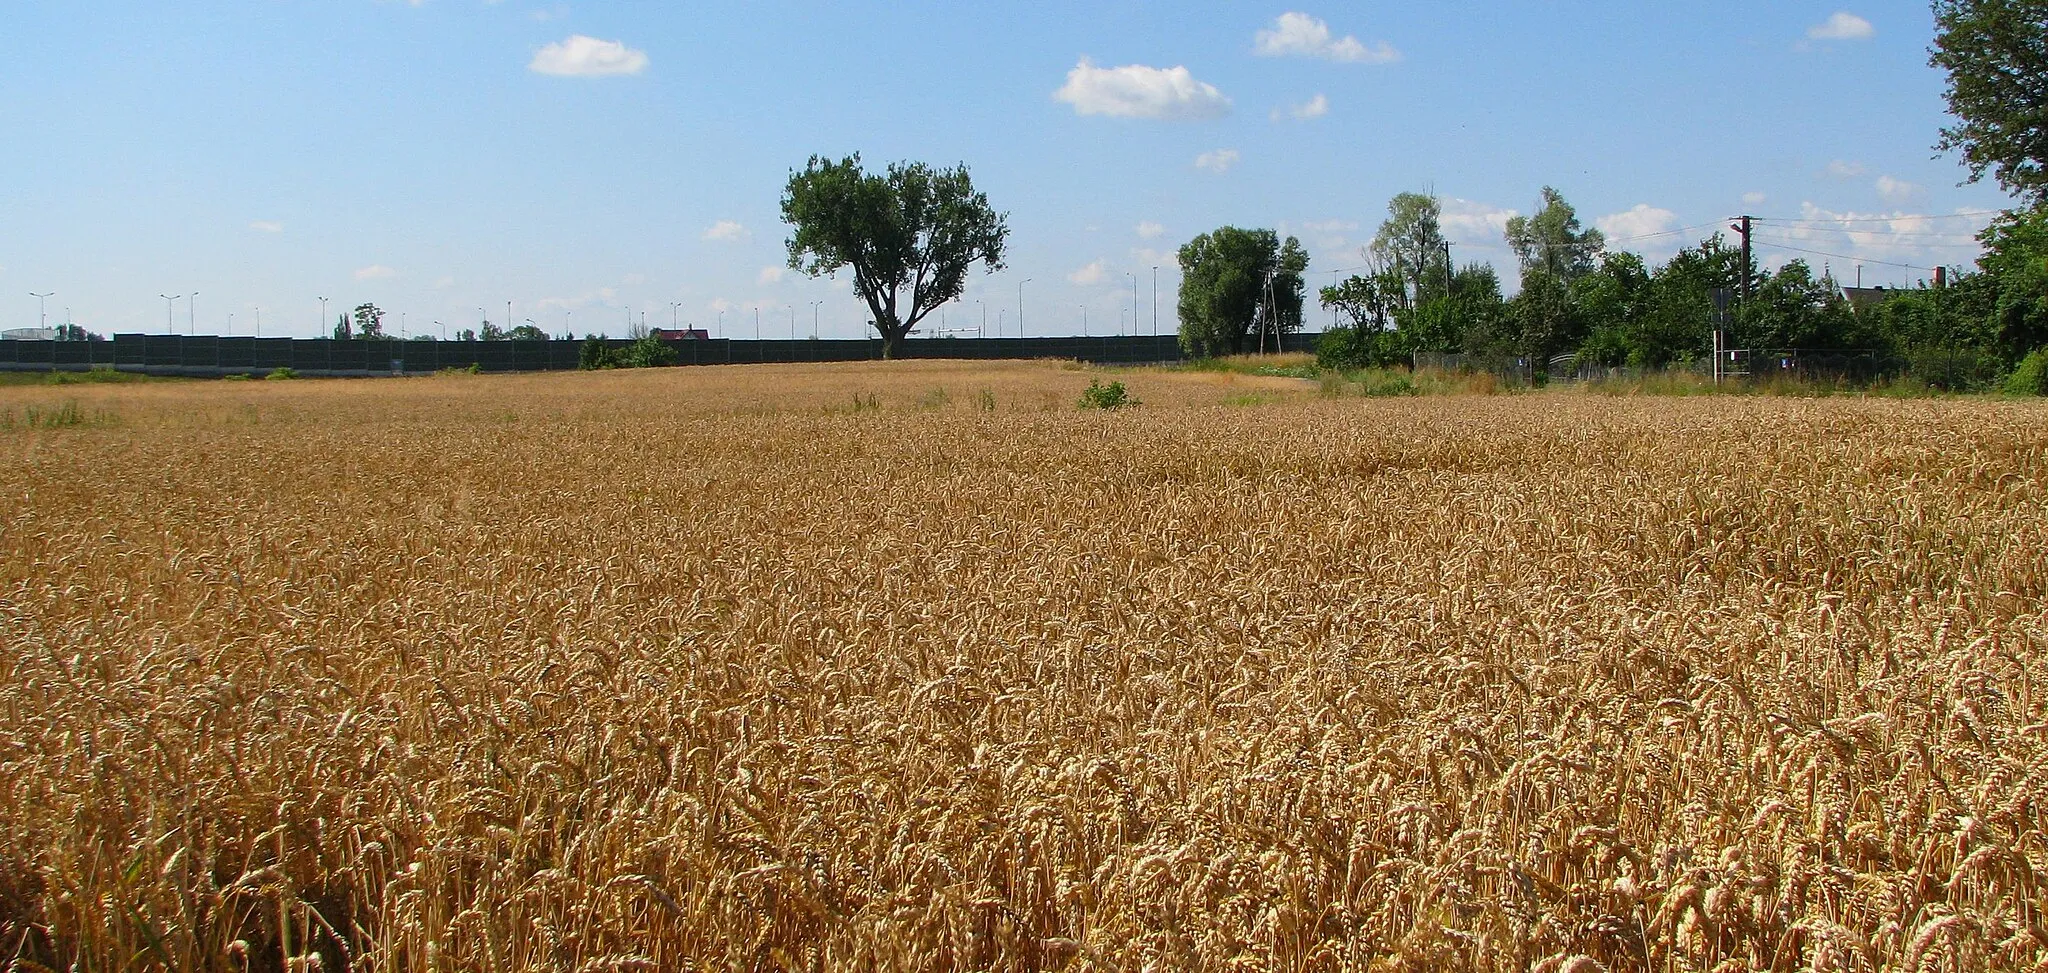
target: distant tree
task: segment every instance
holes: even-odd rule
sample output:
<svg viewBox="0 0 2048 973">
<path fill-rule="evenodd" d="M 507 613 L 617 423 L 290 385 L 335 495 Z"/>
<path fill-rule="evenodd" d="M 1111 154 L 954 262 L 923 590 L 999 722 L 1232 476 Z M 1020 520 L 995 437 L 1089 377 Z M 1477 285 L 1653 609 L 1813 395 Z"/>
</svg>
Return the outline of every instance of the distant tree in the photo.
<svg viewBox="0 0 2048 973">
<path fill-rule="evenodd" d="M 1387 206 L 1389 214 L 1366 249 L 1366 256 L 1404 283 L 1398 306 L 1406 308 L 1443 294 L 1449 283 L 1448 242 L 1441 231 L 1441 203 L 1435 196 L 1410 191 L 1395 195 Z"/>
<path fill-rule="evenodd" d="M 1298 330 L 1302 320 L 1304 277 L 1309 258 L 1297 239 L 1289 237 L 1283 242 L 1269 229 L 1249 230 L 1226 226 L 1199 236 L 1180 248 L 1177 259 L 1183 276 L 1178 303 L 1181 347 L 1193 357 L 1210 357 L 1241 352 L 1255 327 L 1270 325 L 1282 334 Z"/>
<path fill-rule="evenodd" d="M 908 334 L 926 315 L 962 294 L 968 270 L 979 261 L 991 273 L 1001 270 L 1007 233 L 1006 216 L 992 210 L 985 194 L 975 191 L 965 165 L 936 171 L 922 163 L 893 163 L 880 175 L 863 171 L 858 153 L 837 163 L 813 155 L 804 171 L 791 173 L 781 202 L 784 221 L 794 229 L 787 243 L 789 266 L 816 278 L 852 266 L 855 290 L 868 306 L 886 358 L 895 358 Z M 907 307 L 899 293 L 908 288 Z"/>
<path fill-rule="evenodd" d="M 104 336 L 86 329 L 74 323 L 66 323 L 55 326 L 55 339 L 61 341 L 105 341 Z"/>
<path fill-rule="evenodd" d="M 532 324 L 522 324 L 513 328 L 506 334 L 506 338 L 510 340 L 543 341 L 550 340 L 550 336 L 542 329 Z"/>
<path fill-rule="evenodd" d="M 1360 275 L 1354 275 L 1320 290 L 1319 299 L 1322 307 L 1336 311 L 1346 319 L 1346 326 L 1363 331 L 1385 331 L 1393 327 L 1395 315 L 1405 298 L 1402 278 L 1389 269 Z"/>
<path fill-rule="evenodd" d="M 2048 5 L 2039 0 L 1934 0 L 1936 38 L 1929 62 L 1948 71 L 1947 103 L 1958 124 L 1942 129 L 1936 147 L 1940 151 L 1960 150 L 1973 183 L 1989 172 L 2006 191 L 2037 204 L 2048 200 Z"/>
<path fill-rule="evenodd" d="M 2002 213 L 1979 237 L 1984 249 L 1979 259 L 1980 275 L 1990 279 L 1980 284 L 1967 278 L 1955 280 L 1953 287 L 1995 286 L 1994 315 L 1998 346 L 2005 358 L 2015 361 L 2048 344 L 2048 204 Z"/>
<path fill-rule="evenodd" d="M 366 303 L 356 307 L 353 312 L 355 337 L 363 339 L 380 339 L 385 337 L 381 323 L 385 313 L 373 303 Z"/>
<path fill-rule="evenodd" d="M 338 316 L 332 335 L 333 340 L 351 340 L 354 336 L 353 326 L 349 316 L 345 313 Z"/>
<path fill-rule="evenodd" d="M 455 340 L 464 341 L 474 341 L 478 340 L 477 332 L 473 329 L 461 329 L 456 334 Z"/>
<path fill-rule="evenodd" d="M 1505 228 L 1506 242 L 1516 255 L 1525 275 L 1532 270 L 1541 270 L 1562 283 L 1568 284 L 1593 269 L 1605 244 L 1604 235 L 1597 229 L 1581 229 L 1575 210 L 1555 188 L 1545 186 L 1542 191 L 1541 203 L 1535 215 L 1510 217 Z"/>
<path fill-rule="evenodd" d="M 507 331 L 486 319 L 482 323 L 478 338 L 485 341 L 496 341 L 507 340 L 509 336 Z"/>
</svg>

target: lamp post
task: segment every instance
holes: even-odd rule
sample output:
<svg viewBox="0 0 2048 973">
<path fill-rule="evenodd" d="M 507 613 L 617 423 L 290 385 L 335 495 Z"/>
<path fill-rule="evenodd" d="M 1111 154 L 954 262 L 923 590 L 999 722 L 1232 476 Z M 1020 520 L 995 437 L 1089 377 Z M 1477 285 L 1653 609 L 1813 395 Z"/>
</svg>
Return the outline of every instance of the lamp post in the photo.
<svg viewBox="0 0 2048 973">
<path fill-rule="evenodd" d="M 725 310 L 721 308 L 718 312 L 718 332 L 717 337 L 722 339 L 723 333 L 722 323 Z"/>
<path fill-rule="evenodd" d="M 980 307 L 981 311 L 981 323 L 978 337 L 986 338 L 986 302 L 978 298 L 976 302 Z"/>
<path fill-rule="evenodd" d="M 813 329 L 811 333 L 811 339 L 816 340 L 819 335 L 819 320 L 818 322 L 819 309 L 823 302 L 822 300 L 815 300 L 810 303 L 813 308 L 814 316 Z"/>
<path fill-rule="evenodd" d="M 1135 320 L 1138 298 L 1137 283 L 1134 272 L 1127 272 L 1127 276 L 1131 279 L 1132 287 L 1131 317 L 1133 331 L 1135 328 Z M 1123 329 L 1121 316 L 1120 315 L 1119 330 L 1121 336 Z"/>
<path fill-rule="evenodd" d="M 1019 318 L 1018 335 L 1021 339 L 1024 335 L 1024 323 L 1025 319 L 1024 302 L 1024 285 L 1030 283 L 1034 279 L 1026 278 L 1019 283 Z"/>
<path fill-rule="evenodd" d="M 315 337 L 317 338 L 321 330 L 327 327 L 325 320 L 325 315 L 329 298 L 324 297 L 317 298 L 321 304 L 321 309 L 319 325 L 315 332 Z"/>
<path fill-rule="evenodd" d="M 37 298 L 39 302 L 39 330 L 46 329 L 47 325 L 46 306 L 46 299 L 50 296 L 54 296 L 55 292 L 47 292 L 41 293 L 31 292 L 31 296 Z"/>
<path fill-rule="evenodd" d="M 167 301 L 167 323 L 166 334 L 174 334 L 173 304 L 175 300 L 181 299 L 183 295 L 171 296 L 173 295 L 158 295 Z M 324 303 L 323 305 L 323 317 L 324 315 Z"/>
<path fill-rule="evenodd" d="M 487 329 L 488 325 L 487 312 L 482 306 L 478 307 L 480 319 L 480 329 Z M 478 338 L 484 337 L 480 332 Z"/>
<path fill-rule="evenodd" d="M 196 316 L 196 297 L 198 292 L 194 291 L 189 295 L 187 295 L 188 303 L 188 335 L 196 334 L 196 328 L 195 324 Z"/>
<path fill-rule="evenodd" d="M 670 302 L 672 313 L 672 330 L 680 330 L 679 323 L 679 314 L 680 302 Z"/>
<path fill-rule="evenodd" d="M 1156 337 L 1158 333 L 1158 305 L 1157 301 L 1158 289 L 1157 277 L 1159 268 L 1155 264 L 1152 268 L 1153 285 L 1152 290 L 1152 335 Z"/>
<path fill-rule="evenodd" d="M 260 315 L 261 311 L 260 306 L 254 306 L 255 318 L 256 318 L 255 337 L 261 338 L 261 319 Z"/>
<path fill-rule="evenodd" d="M 1078 306 L 1080 307 L 1082 320 L 1082 337 L 1088 337 L 1087 309 L 1087 305 L 1083 304 Z"/>
<path fill-rule="evenodd" d="M 760 305 L 754 305 L 754 315 L 755 319 L 754 324 L 754 336 L 756 341 L 760 341 Z"/>
<path fill-rule="evenodd" d="M 789 313 L 791 322 L 791 328 L 790 333 L 793 343 L 797 338 L 797 332 L 796 317 L 793 305 L 786 305 L 786 309 Z"/>
</svg>

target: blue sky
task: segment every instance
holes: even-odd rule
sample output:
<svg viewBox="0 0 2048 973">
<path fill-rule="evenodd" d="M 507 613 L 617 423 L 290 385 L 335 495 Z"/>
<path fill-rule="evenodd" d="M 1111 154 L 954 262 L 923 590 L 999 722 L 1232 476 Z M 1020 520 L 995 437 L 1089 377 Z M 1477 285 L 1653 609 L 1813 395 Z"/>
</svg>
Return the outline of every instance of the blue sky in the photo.
<svg viewBox="0 0 2048 973">
<path fill-rule="evenodd" d="M 1242 3 L 714 3 L 485 0 L 8 1 L 3 16 L 13 51 L 0 66 L 0 327 L 34 325 L 37 292 L 54 291 L 48 314 L 104 333 L 164 330 L 168 293 L 177 331 L 275 335 L 314 335 L 342 308 L 373 300 L 412 334 L 530 317 L 551 333 L 624 332 L 628 320 L 692 322 L 738 336 L 798 333 L 831 336 L 859 336 L 867 318 L 845 279 L 814 281 L 786 270 L 778 201 L 783 182 L 813 154 L 965 164 L 1012 228 L 1008 270 L 974 278 L 944 322 L 1016 333 L 1021 281 L 1027 333 L 1078 333 L 1130 329 L 1133 281 L 1139 331 L 1151 328 L 1153 267 L 1158 265 L 1159 328 L 1172 329 L 1175 248 L 1220 224 L 1277 227 L 1310 247 L 1313 286 L 1354 267 L 1395 192 L 1430 189 L 1443 198 L 1457 258 L 1510 264 L 1498 227 L 1552 184 L 1622 246 L 1658 260 L 1743 211 L 1762 217 L 1760 257 L 1830 263 L 1842 279 L 1902 285 L 1975 257 L 1976 214 L 2008 203 L 1993 185 L 1960 186 L 1962 166 L 1931 151 L 1944 117 L 1941 75 L 1925 63 L 1932 18 L 1924 2 L 1380 2 L 1300 6 Z"/>
</svg>

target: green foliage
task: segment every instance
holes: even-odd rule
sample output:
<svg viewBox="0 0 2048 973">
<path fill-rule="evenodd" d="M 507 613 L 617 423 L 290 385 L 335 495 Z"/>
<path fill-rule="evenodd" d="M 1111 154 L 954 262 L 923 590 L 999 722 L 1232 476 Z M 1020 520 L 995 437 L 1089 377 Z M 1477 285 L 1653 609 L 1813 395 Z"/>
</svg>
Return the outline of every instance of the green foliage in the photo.
<svg viewBox="0 0 2048 973">
<path fill-rule="evenodd" d="M 552 340 L 551 336 L 537 326 L 530 324 L 522 324 L 505 333 L 507 340 L 538 341 Z"/>
<path fill-rule="evenodd" d="M 1948 72 L 1947 103 L 1958 124 L 1942 129 L 1936 148 L 1942 151 L 1960 150 L 1973 182 L 1990 173 L 2005 190 L 2037 204 L 2048 200 L 2048 100 L 2041 95 L 2048 86 L 2048 46 L 2041 0 L 1934 0 L 1936 36 L 1930 62 Z"/>
<path fill-rule="evenodd" d="M 1526 277 L 1531 270 L 1540 270 L 1552 277 L 1568 283 L 1592 270 L 1605 245 L 1604 236 L 1598 229 L 1581 229 L 1575 210 L 1554 187 L 1544 186 L 1538 211 L 1532 216 L 1516 216 L 1507 221 L 1505 231 L 1507 242 L 1517 257 Z"/>
<path fill-rule="evenodd" d="M 278 381 L 293 380 L 299 377 L 296 371 L 289 367 L 279 367 L 272 370 L 265 376 L 266 380 Z"/>
<path fill-rule="evenodd" d="M 1388 367 L 1408 363 L 1412 350 L 1405 335 L 1398 331 L 1373 331 L 1355 327 L 1341 327 L 1325 331 L 1316 343 L 1316 364 L 1321 370 L 1350 371 L 1374 367 Z"/>
<path fill-rule="evenodd" d="M 1271 327 L 1284 334 L 1300 329 L 1308 255 L 1295 238 L 1289 237 L 1282 243 L 1272 229 L 1249 230 L 1226 226 L 1201 235 L 1179 249 L 1178 260 L 1183 275 L 1178 304 L 1181 347 L 1192 357 L 1212 357 L 1246 351 L 1246 337 L 1256 328 Z"/>
<path fill-rule="evenodd" d="M 2048 396 L 2048 348 L 2041 348 L 2024 357 L 2005 380 L 2003 388 L 2006 392 L 2017 395 Z"/>
<path fill-rule="evenodd" d="M 352 340 L 354 336 L 353 324 L 348 314 L 344 313 L 338 316 L 331 336 L 333 340 Z"/>
<path fill-rule="evenodd" d="M 97 333 L 89 331 L 74 323 L 65 323 L 55 326 L 56 340 L 63 341 L 105 341 L 105 337 Z"/>
<path fill-rule="evenodd" d="M 1082 394 L 1079 401 L 1080 408 L 1115 410 L 1123 407 L 1140 405 L 1139 400 L 1129 395 L 1124 385 L 1119 380 L 1105 384 L 1092 379 L 1089 386 Z"/>
<path fill-rule="evenodd" d="M 606 340 L 595 335 L 591 335 L 579 346 L 579 368 L 586 370 L 600 370 L 618 367 Z"/>
<path fill-rule="evenodd" d="M 784 221 L 794 229 L 787 243 L 789 266 L 816 278 L 850 266 L 854 273 L 854 289 L 869 306 L 873 325 L 882 336 L 884 358 L 894 358 L 907 334 L 930 312 L 961 295 L 968 270 L 979 261 L 991 273 L 1001 270 L 1007 233 L 1006 216 L 993 211 L 985 194 L 975 191 L 965 165 L 937 171 L 921 163 L 892 163 L 883 174 L 866 174 L 857 153 L 836 163 L 814 155 L 803 172 L 792 172 L 781 202 Z M 907 308 L 901 304 L 903 289 L 909 288 Z"/>
<path fill-rule="evenodd" d="M 381 339 L 385 337 L 381 322 L 386 314 L 373 303 L 365 303 L 354 308 L 353 315 L 355 337 L 363 339 Z M 346 338 L 348 334 L 341 334 L 336 336 Z"/>
<path fill-rule="evenodd" d="M 509 336 L 508 332 L 486 319 L 482 323 L 481 330 L 477 337 L 481 340 L 488 341 L 495 341 L 508 340 Z"/>
<path fill-rule="evenodd" d="M 1451 272 L 1448 261 L 1448 241 L 1441 231 L 1441 205 L 1436 196 L 1405 191 L 1393 197 L 1388 206 L 1388 218 L 1383 221 L 1365 255 L 1379 266 L 1386 281 L 1397 284 L 1394 293 L 1388 295 L 1397 307 L 1404 309 L 1435 296 L 1442 296 Z"/>
<path fill-rule="evenodd" d="M 473 363 L 467 366 L 445 366 L 437 370 L 435 374 L 441 377 L 450 377 L 482 374 L 481 363 Z"/>
<path fill-rule="evenodd" d="M 977 405 L 980 411 L 993 412 L 997 410 L 997 400 L 994 391 L 986 388 L 979 390 L 977 396 Z"/>
</svg>

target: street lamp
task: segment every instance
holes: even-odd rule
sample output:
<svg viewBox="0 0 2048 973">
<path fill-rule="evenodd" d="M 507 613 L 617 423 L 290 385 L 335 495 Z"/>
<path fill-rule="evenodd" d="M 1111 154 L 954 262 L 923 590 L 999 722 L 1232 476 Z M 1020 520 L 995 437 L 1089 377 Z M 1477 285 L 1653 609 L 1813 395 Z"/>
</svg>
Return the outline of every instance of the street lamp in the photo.
<svg viewBox="0 0 2048 973">
<path fill-rule="evenodd" d="M 1087 306 L 1083 303 L 1080 307 L 1082 319 L 1082 337 L 1088 337 L 1087 310 Z"/>
<path fill-rule="evenodd" d="M 672 309 L 672 330 L 680 330 L 679 323 L 679 314 L 680 302 L 669 302 Z"/>
<path fill-rule="evenodd" d="M 325 316 L 327 305 L 329 299 L 325 297 L 318 297 L 321 304 L 321 309 L 319 325 L 315 332 L 315 337 L 318 337 L 320 330 L 326 328 Z"/>
<path fill-rule="evenodd" d="M 754 309 L 755 323 L 754 321 L 755 340 L 760 341 L 760 306 L 755 304 Z"/>
<path fill-rule="evenodd" d="M 822 300 L 815 300 L 810 303 L 814 311 L 814 322 L 811 337 L 814 341 L 818 338 L 819 328 L 818 319 L 819 309 L 823 302 Z"/>
<path fill-rule="evenodd" d="M 54 296 L 55 292 L 49 292 L 41 293 L 31 292 L 31 296 L 37 298 L 39 302 L 39 330 L 46 329 L 47 325 L 46 308 L 46 299 L 50 296 Z"/>
<path fill-rule="evenodd" d="M 187 296 L 188 302 L 188 335 L 196 334 L 196 328 L 195 324 L 196 316 L 196 299 L 197 293 L 196 291 Z"/>
<path fill-rule="evenodd" d="M 722 339 L 723 335 L 723 326 L 722 328 L 723 317 L 725 310 L 721 308 L 718 312 L 718 332 L 717 337 Z"/>
<path fill-rule="evenodd" d="M 175 300 L 180 299 L 184 296 L 183 295 L 158 295 L 167 301 L 167 323 L 166 334 L 174 334 L 173 304 Z M 324 304 L 323 306 L 323 317 L 324 315 Z"/>
<path fill-rule="evenodd" d="M 255 333 L 255 337 L 261 338 L 261 327 L 260 306 L 252 306 L 255 312 L 256 320 Z"/>
<path fill-rule="evenodd" d="M 1026 278 L 1019 283 L 1019 320 L 1018 335 L 1021 339 L 1024 335 L 1024 322 L 1025 318 L 1024 305 L 1024 285 L 1030 283 L 1034 279 Z"/>
<path fill-rule="evenodd" d="M 1152 335 L 1156 337 L 1158 333 L 1158 304 L 1157 300 L 1158 292 L 1158 265 L 1153 265 L 1152 270 L 1152 306 Z"/>
<path fill-rule="evenodd" d="M 981 325 L 978 337 L 986 338 L 986 302 L 978 298 L 976 302 L 981 307 Z"/>
<path fill-rule="evenodd" d="M 1130 277 L 1132 285 L 1132 296 L 1131 311 L 1132 329 L 1135 330 L 1135 320 L 1138 296 L 1137 283 L 1134 272 L 1127 272 L 1127 276 Z M 1120 336 L 1123 331 L 1122 319 L 1120 315 L 1119 328 Z"/>
<path fill-rule="evenodd" d="M 797 338 L 797 333 L 796 317 L 793 305 L 786 305 L 786 309 L 789 312 L 791 320 L 791 340 L 794 342 Z"/>
</svg>

